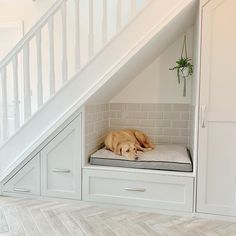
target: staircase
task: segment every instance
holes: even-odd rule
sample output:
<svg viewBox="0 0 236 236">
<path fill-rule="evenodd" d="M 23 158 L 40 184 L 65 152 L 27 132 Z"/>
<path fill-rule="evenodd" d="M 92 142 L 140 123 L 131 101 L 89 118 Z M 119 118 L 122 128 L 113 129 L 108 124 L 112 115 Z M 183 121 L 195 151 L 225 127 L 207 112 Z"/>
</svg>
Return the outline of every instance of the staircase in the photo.
<svg viewBox="0 0 236 236">
<path fill-rule="evenodd" d="M 5 58 L 0 63 L 1 118 L 0 135 L 0 180 L 13 170 L 28 155 L 43 141 L 89 99 L 100 93 L 107 95 L 111 94 L 118 88 L 122 87 L 132 76 L 143 68 L 164 49 L 177 35 L 182 33 L 186 27 L 192 23 L 185 19 L 191 19 L 192 9 L 196 1 L 192 0 L 130 0 L 126 1 L 116 0 L 112 1 L 104 0 L 95 1 L 65 0 L 58 0 Z"/>
</svg>

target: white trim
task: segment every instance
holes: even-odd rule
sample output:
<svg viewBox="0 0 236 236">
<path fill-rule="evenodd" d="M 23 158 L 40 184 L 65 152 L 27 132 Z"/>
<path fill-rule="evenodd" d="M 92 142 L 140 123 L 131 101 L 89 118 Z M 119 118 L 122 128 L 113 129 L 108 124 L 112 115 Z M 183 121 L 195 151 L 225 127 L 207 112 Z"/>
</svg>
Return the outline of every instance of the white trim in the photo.
<svg viewBox="0 0 236 236">
<path fill-rule="evenodd" d="M 158 170 L 144 169 L 128 168 L 118 167 L 106 166 L 102 166 L 86 164 L 87 165 L 83 166 L 83 169 L 90 170 L 97 170 L 110 171 L 127 172 L 132 173 L 151 174 L 158 175 L 171 176 L 190 177 L 195 177 L 195 176 L 193 172 L 167 171 Z"/>
</svg>

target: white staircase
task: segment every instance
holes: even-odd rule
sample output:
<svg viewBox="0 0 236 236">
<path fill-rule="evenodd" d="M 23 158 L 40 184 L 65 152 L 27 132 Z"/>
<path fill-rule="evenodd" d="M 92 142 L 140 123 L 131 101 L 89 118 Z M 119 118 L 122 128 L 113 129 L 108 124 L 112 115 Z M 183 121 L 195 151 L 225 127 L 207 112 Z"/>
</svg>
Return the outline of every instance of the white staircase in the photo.
<svg viewBox="0 0 236 236">
<path fill-rule="evenodd" d="M 122 86 L 131 76 L 136 73 L 167 46 L 180 33 L 193 22 L 186 21 L 192 14 L 191 10 L 196 1 L 192 0 L 168 0 L 138 1 L 134 0 L 124 1 L 119 0 L 113 1 L 101 0 L 96 2 L 92 0 L 86 1 L 88 13 L 85 17 L 84 12 L 81 8 L 83 1 L 77 0 L 58 0 L 30 31 L 0 63 L 1 118 L 0 135 L 2 144 L 0 148 L 0 181 L 20 163 L 41 143 L 91 97 L 100 91 L 104 95 L 112 93 L 115 87 Z M 82 17 L 87 18 L 88 27 L 81 22 Z M 83 32 L 88 32 L 88 37 L 84 40 Z M 74 9 L 74 15 L 71 17 L 69 9 Z M 13 100 L 13 109 L 9 109 L 9 105 Z M 11 116 L 13 116 L 13 123 L 9 122 Z M 142 9 L 136 18 L 138 9 Z M 99 1 L 100 7 L 95 6 Z M 113 22 L 113 29 L 109 23 Z M 97 15 L 101 16 L 99 22 Z M 128 20 L 133 19 L 128 25 Z M 86 49 L 83 42 L 87 43 Z M 129 8 L 129 11 L 122 11 Z M 110 16 L 115 16 L 113 20 Z"/>
<path fill-rule="evenodd" d="M 122 1 L 115 1 L 111 7 L 106 0 L 95 1 L 67 0 L 58 0 L 30 31 L 0 63 L 1 85 L 1 105 L 2 109 L 1 116 L 0 144 L 6 141 L 22 126 L 59 90 L 63 87 L 66 82 L 89 62 L 92 58 L 113 36 L 119 32 L 126 22 L 123 22 L 133 18 L 140 9 L 135 1 L 130 0 L 126 2 L 122 8 Z M 116 15 L 116 19 L 110 19 L 116 22 L 116 27 L 113 32 L 109 29 L 110 25 L 108 17 L 113 11 Z M 141 9 L 144 3 L 150 2 L 147 0 L 142 0 Z M 128 13 L 123 12 L 124 7 L 129 9 Z M 87 35 L 85 45 L 83 42 L 85 33 Z M 83 23 L 84 21 L 89 24 L 84 28 Z M 85 17 L 83 10 L 88 11 Z M 96 32 L 98 28 L 101 32 Z M 100 13 L 101 17 L 96 16 Z M 86 1 L 89 4 L 85 5 Z M 13 118 L 13 123 L 10 118 Z"/>
</svg>

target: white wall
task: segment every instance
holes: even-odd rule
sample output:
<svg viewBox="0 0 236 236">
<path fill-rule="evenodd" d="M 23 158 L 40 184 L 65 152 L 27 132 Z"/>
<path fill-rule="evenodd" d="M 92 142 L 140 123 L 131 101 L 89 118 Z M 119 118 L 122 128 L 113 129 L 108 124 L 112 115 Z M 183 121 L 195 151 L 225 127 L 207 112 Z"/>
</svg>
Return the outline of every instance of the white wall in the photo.
<svg viewBox="0 0 236 236">
<path fill-rule="evenodd" d="M 24 21 L 24 27 L 26 33 L 35 23 L 55 1 L 56 0 L 38 0 L 34 1 L 30 0 L 0 0 L 0 22 Z"/>
<path fill-rule="evenodd" d="M 12 49 L 17 42 L 22 37 L 23 33 L 23 31 L 22 22 L 13 22 L 1 23 L 0 21 L 0 61 L 4 58 L 9 51 L 11 49 Z"/>
<path fill-rule="evenodd" d="M 167 49 L 157 58 L 150 65 L 128 84 L 126 88 L 125 88 L 110 101 L 112 103 L 191 103 L 191 82 L 192 78 L 188 79 L 187 86 L 187 97 L 182 97 L 183 91 L 183 82 L 180 86 L 177 82 L 176 72 L 168 70 L 174 65 L 175 65 L 175 61 L 179 58 L 181 53 L 183 41 L 183 34 Z M 193 58 L 193 27 L 187 30 L 187 39 L 188 57 Z"/>
</svg>

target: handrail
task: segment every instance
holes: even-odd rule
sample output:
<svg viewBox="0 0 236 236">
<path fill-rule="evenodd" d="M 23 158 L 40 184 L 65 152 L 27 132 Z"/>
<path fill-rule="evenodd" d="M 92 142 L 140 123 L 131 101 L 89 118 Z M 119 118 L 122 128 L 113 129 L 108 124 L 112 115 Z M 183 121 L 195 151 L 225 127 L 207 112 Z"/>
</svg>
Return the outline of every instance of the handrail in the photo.
<svg viewBox="0 0 236 236">
<path fill-rule="evenodd" d="M 28 33 L 25 34 L 25 35 L 16 45 L 0 62 L 0 68 L 1 68 L 5 66 L 11 61 L 14 56 L 20 52 L 25 44 L 25 43 L 29 41 L 34 37 L 38 30 L 42 28 L 47 22 L 49 18 L 57 12 L 57 11 L 61 6 L 64 1 L 68 1 L 66 0 L 57 0 L 51 7 L 44 15 L 40 17 L 39 21 L 30 29 Z"/>
<path fill-rule="evenodd" d="M 69 17 L 68 10 L 68 0 L 57 0 L 29 31 L 4 58 L 0 63 L 0 94 L 1 98 L 2 114 L 0 118 L 0 144 L 8 139 L 30 119 L 35 112 L 41 108 L 45 103 L 49 99 L 64 85 L 72 74 L 77 72 L 87 64 L 98 52 L 97 50 L 95 24 L 96 9 L 94 6 L 95 0 L 88 0 L 88 16 L 87 31 L 80 27 L 81 19 L 81 0 L 73 0 L 74 4 L 74 17 Z M 106 45 L 110 39 L 108 29 L 109 22 L 108 21 L 108 0 L 101 0 L 101 24 L 98 26 L 101 27 L 101 38 L 102 42 L 100 49 Z M 114 22 L 117 30 L 113 34 L 118 33 L 124 25 L 122 21 L 122 0 L 117 0 L 113 7 L 116 9 L 116 18 Z M 129 19 L 137 13 L 137 9 L 136 0 L 130 0 L 125 3 L 129 5 L 130 10 Z M 86 52 L 81 55 L 81 33 L 87 34 L 88 39 L 85 43 Z M 9 119 L 9 115 L 14 116 L 14 124 L 10 123 Z M 9 109 L 9 105 L 13 105 L 13 109 Z M 70 31 L 67 28 L 71 22 Z M 70 32 L 74 32 L 72 37 Z"/>
</svg>

